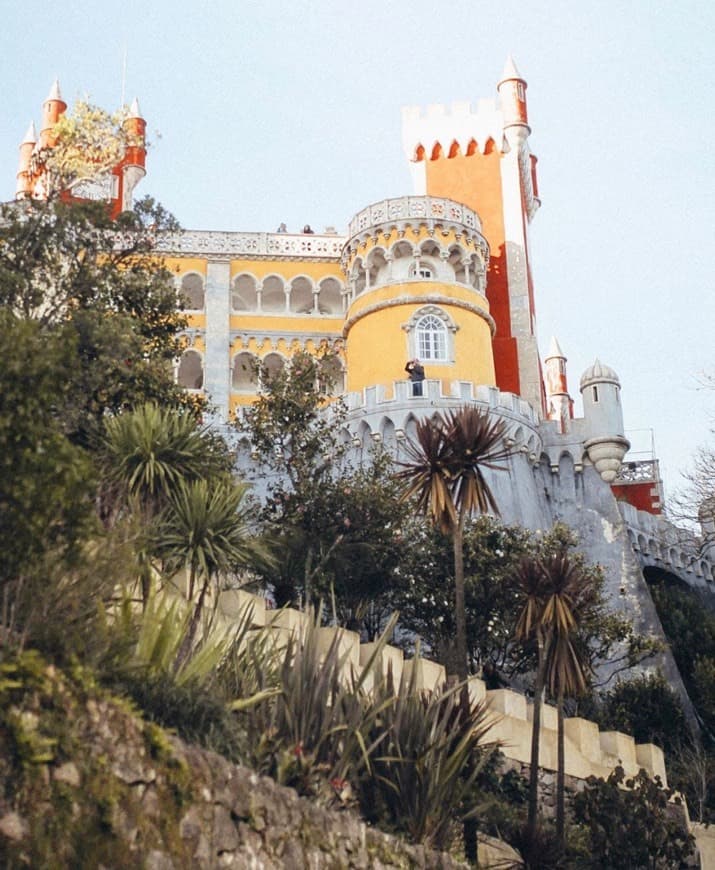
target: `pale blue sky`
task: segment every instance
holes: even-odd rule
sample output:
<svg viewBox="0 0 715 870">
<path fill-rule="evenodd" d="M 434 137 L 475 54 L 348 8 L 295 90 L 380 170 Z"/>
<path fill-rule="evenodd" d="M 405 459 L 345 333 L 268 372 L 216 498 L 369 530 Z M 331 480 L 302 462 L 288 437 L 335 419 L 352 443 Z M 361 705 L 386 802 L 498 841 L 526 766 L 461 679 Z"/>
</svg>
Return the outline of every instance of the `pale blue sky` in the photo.
<svg viewBox="0 0 715 870">
<path fill-rule="evenodd" d="M 283 220 L 292 228 L 333 225 L 343 232 L 351 215 L 372 201 L 412 191 L 401 144 L 400 107 L 491 97 L 510 51 L 527 81 L 533 152 L 538 155 L 542 208 L 531 225 L 539 341 L 543 353 L 555 333 L 568 357 L 571 393 L 577 396 L 580 373 L 597 357 L 620 372 L 627 430 L 653 427 L 668 491 L 675 487 L 693 449 L 705 440 L 715 412 L 715 393 L 698 390 L 698 375 L 715 369 L 712 339 L 715 169 L 713 112 L 715 4 L 690 0 L 656 3 L 624 0 L 484 3 L 365 2 L 350 4 L 322 0 L 205 2 L 186 12 L 177 2 L 25 2 L 4 10 L 0 67 L 5 86 L 0 134 L 0 199 L 13 196 L 18 144 L 31 120 L 39 121 L 41 104 L 55 75 L 68 102 L 85 95 L 106 108 L 116 108 L 122 96 L 122 58 L 127 48 L 126 99 L 138 96 L 153 142 L 146 179 L 138 190 L 160 199 L 187 228 L 273 230 Z"/>
</svg>

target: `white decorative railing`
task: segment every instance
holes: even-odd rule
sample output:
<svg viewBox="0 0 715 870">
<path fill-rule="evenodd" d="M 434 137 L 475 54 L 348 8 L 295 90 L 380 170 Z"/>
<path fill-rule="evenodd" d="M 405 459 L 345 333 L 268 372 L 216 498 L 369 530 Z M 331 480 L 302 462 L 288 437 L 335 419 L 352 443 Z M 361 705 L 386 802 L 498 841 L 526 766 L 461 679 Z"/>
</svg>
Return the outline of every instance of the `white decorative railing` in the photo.
<svg viewBox="0 0 715 870">
<path fill-rule="evenodd" d="M 326 235 L 249 232 L 194 231 L 188 230 L 180 233 L 167 235 L 158 240 L 157 248 L 166 254 L 228 257 L 233 258 L 243 256 L 272 258 L 339 259 L 346 238 L 335 234 Z"/>
<path fill-rule="evenodd" d="M 426 196 L 407 196 L 398 198 L 388 199 L 369 205 L 354 216 L 349 225 L 349 236 L 353 237 L 367 228 L 392 221 L 402 221 L 412 218 L 424 219 L 437 222 L 442 221 L 454 222 L 481 233 L 481 221 L 476 212 L 466 206 L 448 199 Z"/>
</svg>

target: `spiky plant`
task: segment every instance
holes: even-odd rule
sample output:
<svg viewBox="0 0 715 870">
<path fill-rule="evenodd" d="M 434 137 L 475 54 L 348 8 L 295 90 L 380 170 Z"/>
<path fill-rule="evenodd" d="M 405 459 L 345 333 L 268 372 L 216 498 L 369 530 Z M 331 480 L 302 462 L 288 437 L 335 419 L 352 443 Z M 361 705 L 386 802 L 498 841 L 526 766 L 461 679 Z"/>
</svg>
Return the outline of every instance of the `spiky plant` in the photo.
<svg viewBox="0 0 715 870">
<path fill-rule="evenodd" d="M 443 415 L 438 414 L 417 423 L 415 437 L 407 442 L 407 458 L 397 476 L 404 484 L 403 499 L 414 498 L 417 510 L 427 516 L 443 533 L 452 536 L 455 573 L 455 596 L 457 673 L 464 684 L 468 675 L 463 554 L 463 533 L 465 520 L 476 512 L 492 512 L 498 515 L 498 506 L 484 474 L 484 469 L 501 470 L 500 462 L 510 454 L 503 441 L 504 423 L 490 419 L 489 414 L 471 406 L 466 406 Z"/>
</svg>

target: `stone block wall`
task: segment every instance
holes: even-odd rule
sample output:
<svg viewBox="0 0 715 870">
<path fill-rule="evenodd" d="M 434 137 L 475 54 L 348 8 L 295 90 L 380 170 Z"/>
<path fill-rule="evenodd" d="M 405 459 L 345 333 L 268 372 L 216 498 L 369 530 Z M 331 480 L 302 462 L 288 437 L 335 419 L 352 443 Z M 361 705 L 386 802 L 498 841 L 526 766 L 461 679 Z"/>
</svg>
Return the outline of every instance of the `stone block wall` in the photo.
<svg viewBox="0 0 715 870">
<path fill-rule="evenodd" d="M 642 766 L 652 777 L 657 775 L 667 784 L 663 751 L 653 744 L 636 744 L 632 736 L 613 731 L 601 732 L 595 723 L 579 718 L 566 718 L 565 723 L 565 774 L 581 781 L 590 776 L 607 777 L 619 763 L 628 775 L 635 775 Z M 499 743 L 504 754 L 510 761 L 526 764 L 530 761 L 533 705 L 523 695 L 508 689 L 488 690 L 482 680 L 474 677 L 468 682 L 472 701 L 484 700 L 489 710 L 491 725 L 486 739 Z M 265 610 L 265 600 L 240 590 L 222 592 L 218 603 L 220 618 L 229 623 L 248 615 L 256 629 L 267 628 L 287 637 L 292 632 L 302 633 L 306 628 L 309 620 L 304 613 L 288 608 L 278 611 Z M 372 663 L 376 679 L 386 676 L 390 668 L 397 684 L 402 674 L 410 677 L 414 671 L 418 690 L 435 691 L 446 683 L 446 674 L 443 666 L 424 658 L 404 659 L 402 650 L 386 645 Z M 359 634 L 341 628 L 325 627 L 319 629 L 319 644 L 326 652 L 336 638 L 344 661 L 346 680 L 367 665 L 375 650 L 375 644 L 360 644 Z M 543 705 L 540 744 L 540 767 L 547 771 L 555 771 L 557 767 L 557 712 L 553 706 Z"/>
</svg>

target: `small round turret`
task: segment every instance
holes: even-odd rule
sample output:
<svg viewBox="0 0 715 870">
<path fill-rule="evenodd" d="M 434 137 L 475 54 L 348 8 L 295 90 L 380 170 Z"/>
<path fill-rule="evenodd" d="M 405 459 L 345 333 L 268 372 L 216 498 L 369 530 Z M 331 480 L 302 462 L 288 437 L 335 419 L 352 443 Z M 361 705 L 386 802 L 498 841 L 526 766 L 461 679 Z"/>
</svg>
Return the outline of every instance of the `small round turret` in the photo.
<svg viewBox="0 0 715 870">
<path fill-rule="evenodd" d="M 505 135 L 509 144 L 513 146 L 526 140 L 531 131 L 528 122 L 528 113 L 526 99 L 526 93 L 527 83 L 518 70 L 510 54 L 500 81 L 497 86 L 502 111 Z"/>
<path fill-rule="evenodd" d="M 146 146 L 145 142 L 146 122 L 142 116 L 137 97 L 134 98 L 124 122 L 124 128 L 128 137 L 128 145 L 125 157 L 116 174 L 121 173 L 122 182 L 121 189 L 121 210 L 131 210 L 133 193 L 136 186 L 146 174 Z"/>
<path fill-rule="evenodd" d="M 37 137 L 34 122 L 31 122 L 19 149 L 20 153 L 19 165 L 17 175 L 16 199 L 22 199 L 32 196 L 32 154 L 36 144 Z"/>
<path fill-rule="evenodd" d="M 42 111 L 42 121 L 40 133 L 40 148 L 51 147 L 55 144 L 52 134 L 52 130 L 54 126 L 67 109 L 67 104 L 62 98 L 60 90 L 59 82 L 56 78 L 51 88 L 47 98 L 43 104 Z"/>
<path fill-rule="evenodd" d="M 596 359 L 593 365 L 588 368 L 581 377 L 580 386 L 583 402 L 586 441 L 584 445 L 589 458 L 605 482 L 611 483 L 617 475 L 630 444 L 624 434 L 623 416 L 620 398 L 620 382 L 615 370 Z"/>
</svg>

